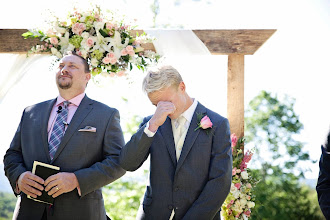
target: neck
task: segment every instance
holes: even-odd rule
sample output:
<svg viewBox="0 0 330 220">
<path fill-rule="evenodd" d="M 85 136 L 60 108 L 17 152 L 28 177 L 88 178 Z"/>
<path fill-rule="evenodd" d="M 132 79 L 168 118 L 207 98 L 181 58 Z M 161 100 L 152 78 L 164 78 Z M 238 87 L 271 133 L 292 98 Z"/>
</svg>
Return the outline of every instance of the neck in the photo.
<svg viewBox="0 0 330 220">
<path fill-rule="evenodd" d="M 71 91 L 67 90 L 59 89 L 59 92 L 61 96 L 62 97 L 66 100 L 69 100 L 83 93 L 85 91 Z"/>
<path fill-rule="evenodd" d="M 192 105 L 194 100 L 190 97 L 189 98 L 188 94 L 186 94 L 186 104 L 183 112 L 184 112 Z"/>
</svg>

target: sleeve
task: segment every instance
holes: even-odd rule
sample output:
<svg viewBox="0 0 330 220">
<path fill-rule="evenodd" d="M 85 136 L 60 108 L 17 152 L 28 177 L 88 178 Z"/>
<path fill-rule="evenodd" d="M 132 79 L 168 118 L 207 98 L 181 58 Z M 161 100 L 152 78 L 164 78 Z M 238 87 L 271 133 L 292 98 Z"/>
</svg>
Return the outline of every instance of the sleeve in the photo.
<svg viewBox="0 0 330 220">
<path fill-rule="evenodd" d="M 209 179 L 197 200 L 195 201 L 185 215 L 183 220 L 196 219 L 213 219 L 216 214 L 220 210 L 222 205 L 230 191 L 231 182 L 232 178 L 232 155 L 229 123 L 227 119 L 223 119 L 219 125 L 216 129 L 213 137 L 212 156 L 210 164 L 209 173 Z"/>
<path fill-rule="evenodd" d="M 101 161 L 94 164 L 90 167 L 85 169 L 81 169 L 74 172 L 78 180 L 81 193 L 82 197 L 89 193 L 110 183 L 116 180 L 125 174 L 125 171 L 120 167 L 118 159 L 119 157 L 120 151 L 125 142 L 120 124 L 120 118 L 118 110 L 115 109 L 110 117 L 105 133 L 104 137 L 103 150 L 104 159 Z"/>
<path fill-rule="evenodd" d="M 120 159 L 119 157 L 120 164 L 125 170 L 130 171 L 134 171 L 138 169 L 148 157 L 149 155 L 149 150 L 154 136 L 153 134 L 150 138 L 145 131 L 149 128 L 146 128 L 147 124 L 146 123 L 147 119 L 145 118 L 141 124 L 139 130 L 132 136 L 130 140 L 122 149 L 120 155 Z"/>
<path fill-rule="evenodd" d="M 326 219 L 330 219 L 330 153 L 326 151 L 325 147 L 321 147 L 322 151 L 322 154 L 319 163 L 320 170 L 318 179 L 316 189 L 318 195 L 318 199 L 319 205 Z"/>
<path fill-rule="evenodd" d="M 21 129 L 23 121 L 24 115 L 25 110 L 22 115 L 21 121 L 16 132 L 12 141 L 9 148 L 4 156 L 4 166 L 5 174 L 7 177 L 9 181 L 15 195 L 18 195 L 19 191 L 17 191 L 17 186 L 16 184 L 18 179 L 20 175 L 26 171 L 27 171 L 26 167 L 24 166 L 24 162 L 22 153 L 21 142 Z"/>
</svg>

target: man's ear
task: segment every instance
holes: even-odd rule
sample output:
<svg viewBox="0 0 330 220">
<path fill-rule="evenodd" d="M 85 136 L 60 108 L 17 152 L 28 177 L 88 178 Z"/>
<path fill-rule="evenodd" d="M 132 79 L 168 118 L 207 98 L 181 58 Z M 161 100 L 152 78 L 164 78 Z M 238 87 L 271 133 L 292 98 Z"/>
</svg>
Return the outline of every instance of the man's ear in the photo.
<svg viewBox="0 0 330 220">
<path fill-rule="evenodd" d="M 186 88 L 185 83 L 182 81 L 181 81 L 178 88 L 179 88 L 180 91 L 185 92 Z"/>
</svg>

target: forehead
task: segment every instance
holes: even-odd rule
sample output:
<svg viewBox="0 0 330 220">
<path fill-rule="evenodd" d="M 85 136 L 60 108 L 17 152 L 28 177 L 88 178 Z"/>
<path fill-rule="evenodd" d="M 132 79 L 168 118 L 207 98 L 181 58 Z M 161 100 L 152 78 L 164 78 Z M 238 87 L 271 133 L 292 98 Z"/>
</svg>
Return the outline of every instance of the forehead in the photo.
<svg viewBox="0 0 330 220">
<path fill-rule="evenodd" d="M 68 55 L 64 57 L 63 57 L 60 62 L 61 63 L 72 63 L 79 64 L 83 65 L 83 61 L 78 56 L 72 55 Z"/>
<path fill-rule="evenodd" d="M 175 89 L 172 87 L 168 87 L 168 88 L 158 91 L 153 92 L 148 94 L 148 97 L 152 103 L 153 104 L 158 105 L 156 104 L 160 101 L 173 101 L 171 100 L 175 97 L 176 93 Z"/>
</svg>

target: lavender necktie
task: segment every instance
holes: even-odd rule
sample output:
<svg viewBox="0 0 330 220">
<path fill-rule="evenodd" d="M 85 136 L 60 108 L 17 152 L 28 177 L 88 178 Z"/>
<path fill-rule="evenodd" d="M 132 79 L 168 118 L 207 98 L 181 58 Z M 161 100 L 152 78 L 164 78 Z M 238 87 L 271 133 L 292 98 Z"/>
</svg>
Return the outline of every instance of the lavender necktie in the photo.
<svg viewBox="0 0 330 220">
<path fill-rule="evenodd" d="M 64 108 L 59 111 L 57 115 L 49 141 L 49 152 L 51 160 L 53 159 L 59 145 L 64 134 L 66 121 L 67 121 L 68 112 L 68 108 L 67 108 L 70 103 L 69 101 L 65 101 L 64 100 L 63 105 Z"/>
</svg>

